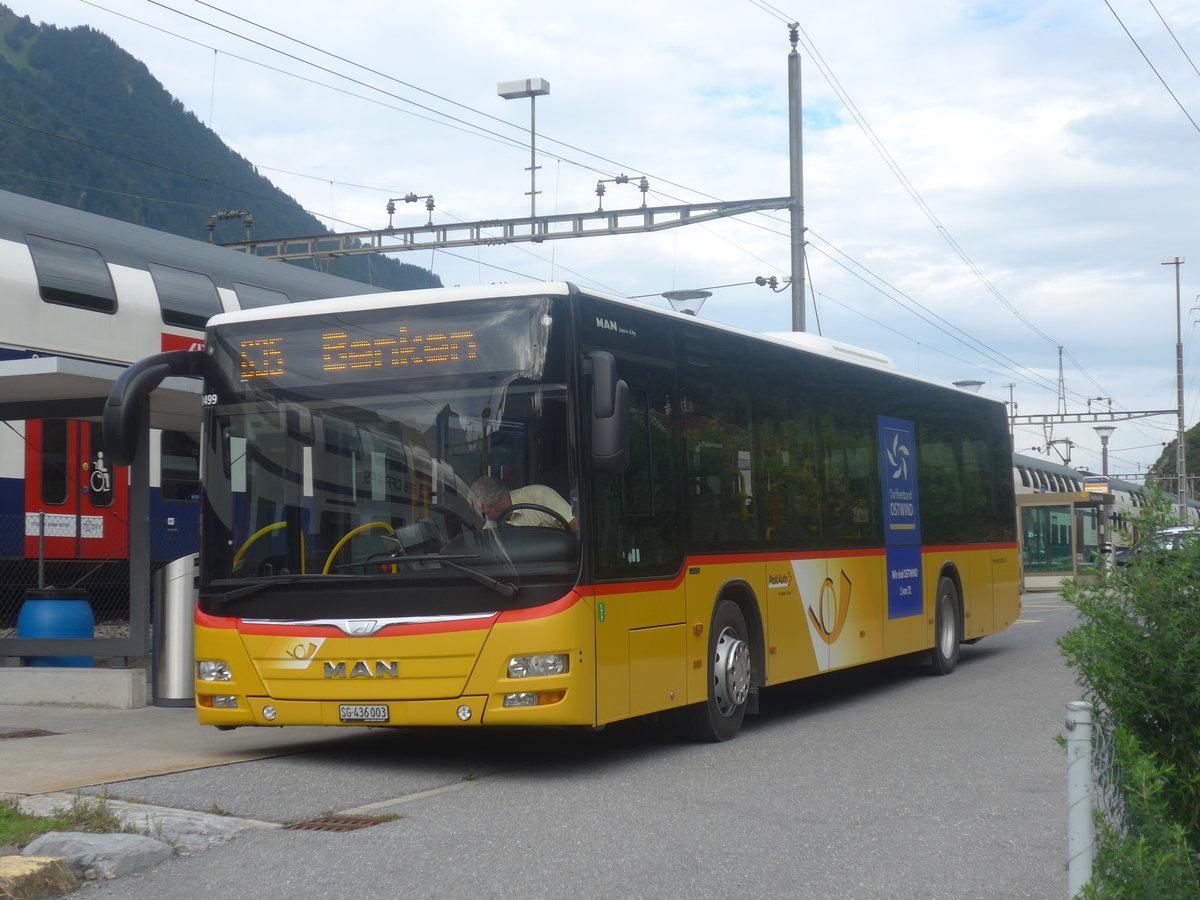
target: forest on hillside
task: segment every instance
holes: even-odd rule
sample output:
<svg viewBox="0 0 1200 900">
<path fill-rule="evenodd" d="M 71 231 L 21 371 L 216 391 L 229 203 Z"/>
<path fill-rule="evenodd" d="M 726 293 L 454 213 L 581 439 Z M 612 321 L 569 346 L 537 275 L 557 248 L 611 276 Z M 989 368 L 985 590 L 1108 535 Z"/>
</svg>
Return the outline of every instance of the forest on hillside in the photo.
<svg viewBox="0 0 1200 900">
<path fill-rule="evenodd" d="M 209 240 L 208 217 L 221 210 L 247 210 L 253 213 L 255 239 L 329 233 L 327 228 L 257 171 L 163 88 L 146 67 L 100 32 L 88 27 L 65 29 L 35 23 L 0 6 L 0 189 L 200 240 Z M 422 268 L 375 254 L 339 258 L 330 273 L 391 289 L 406 289 L 441 286 L 437 276 Z M 243 240 L 245 227 L 238 219 L 217 224 L 216 240 Z"/>
</svg>

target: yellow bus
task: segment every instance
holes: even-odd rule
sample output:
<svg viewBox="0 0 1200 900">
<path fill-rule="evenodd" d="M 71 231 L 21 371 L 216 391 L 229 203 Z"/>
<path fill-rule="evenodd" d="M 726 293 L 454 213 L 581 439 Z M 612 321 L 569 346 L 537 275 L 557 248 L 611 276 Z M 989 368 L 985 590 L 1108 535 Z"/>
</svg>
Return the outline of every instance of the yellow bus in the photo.
<svg viewBox="0 0 1200 900">
<path fill-rule="evenodd" d="M 952 672 L 961 646 L 1013 624 L 1020 608 L 1011 449 L 1002 403 L 899 373 L 884 357 L 806 335 L 763 336 L 558 283 L 405 292 L 283 305 L 218 315 L 209 322 L 204 351 L 161 354 L 133 366 L 116 386 L 106 410 L 105 438 L 121 463 L 135 445 L 136 411 L 148 390 L 167 373 L 203 373 L 202 533 L 195 633 L 197 714 L 201 723 L 217 726 L 344 725 L 401 726 L 549 725 L 594 727 L 671 710 L 701 740 L 731 739 L 769 686 L 882 659 L 927 652 L 935 673 Z"/>
</svg>

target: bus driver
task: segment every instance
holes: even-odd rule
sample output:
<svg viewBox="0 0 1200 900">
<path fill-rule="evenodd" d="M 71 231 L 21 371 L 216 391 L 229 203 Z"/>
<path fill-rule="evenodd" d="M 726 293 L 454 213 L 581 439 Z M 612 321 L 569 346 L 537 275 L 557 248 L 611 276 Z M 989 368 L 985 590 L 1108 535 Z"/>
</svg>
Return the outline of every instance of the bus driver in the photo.
<svg viewBox="0 0 1200 900">
<path fill-rule="evenodd" d="M 577 531 L 577 522 L 571 506 L 554 490 L 544 485 L 534 484 L 510 490 L 500 479 L 489 476 L 483 476 L 476 480 L 471 489 L 472 498 L 476 509 L 485 520 L 485 528 L 492 528 L 499 522 L 516 526 L 530 526 L 562 529 L 564 521 L 572 532 Z M 529 508 L 526 504 L 557 512 L 561 519 L 539 509 Z M 523 507 L 508 513 L 509 508 L 515 505 Z"/>
</svg>

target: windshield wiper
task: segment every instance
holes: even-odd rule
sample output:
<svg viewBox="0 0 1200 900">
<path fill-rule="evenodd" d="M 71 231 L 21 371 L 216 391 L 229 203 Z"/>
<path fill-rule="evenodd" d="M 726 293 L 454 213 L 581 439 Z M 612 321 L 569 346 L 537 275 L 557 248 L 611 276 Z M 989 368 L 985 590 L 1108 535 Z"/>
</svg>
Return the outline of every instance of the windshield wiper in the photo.
<svg viewBox="0 0 1200 900">
<path fill-rule="evenodd" d="M 448 556 L 440 560 L 450 567 L 461 572 L 480 585 L 491 588 L 506 598 L 514 596 L 518 590 L 517 586 L 494 578 L 482 572 L 467 566 L 452 561 Z"/>
<path fill-rule="evenodd" d="M 511 596 L 517 593 L 517 585 L 506 582 L 457 561 L 459 559 L 479 559 L 479 553 L 392 553 L 391 556 L 371 558 L 360 563 L 348 563 L 336 567 L 340 569 L 347 569 L 351 566 L 368 565 L 401 565 L 405 563 L 440 563 L 461 572 L 474 582 L 492 590 L 501 596 Z"/>
<path fill-rule="evenodd" d="M 320 581 L 325 582 L 331 579 L 338 581 L 356 580 L 362 576 L 342 575 L 297 574 L 293 575 L 283 575 L 255 578 L 253 582 L 232 590 L 214 595 L 213 602 L 220 605 L 254 594 L 273 586 L 304 581 Z M 222 582 L 228 583 L 228 579 L 221 579 Z M 219 582 L 213 581 L 214 586 Z M 246 579 L 237 579 L 241 581 Z"/>
<path fill-rule="evenodd" d="M 493 590 L 506 598 L 514 596 L 517 592 L 517 586 L 497 579 L 456 561 L 462 559 L 477 559 L 478 555 L 464 554 L 459 555 L 422 554 L 377 557 L 368 561 L 346 564 L 338 568 L 429 562 L 437 562 L 461 572 L 476 583 Z M 223 593 L 212 595 L 213 604 L 223 605 L 278 585 L 302 582 L 319 583 L 360 581 L 365 577 L 374 579 L 382 576 L 376 574 L 370 575 L 291 574 L 255 578 L 253 582 Z M 226 584 L 231 580 L 221 579 Z"/>
<path fill-rule="evenodd" d="M 398 565 L 406 563 L 437 562 L 461 572 L 481 586 L 487 587 L 507 598 L 515 595 L 518 589 L 516 585 L 494 578 L 472 567 L 461 564 L 456 560 L 480 558 L 475 554 L 457 554 L 453 555 L 433 554 L 407 555 L 399 554 L 394 556 L 374 558 L 370 564 Z"/>
</svg>

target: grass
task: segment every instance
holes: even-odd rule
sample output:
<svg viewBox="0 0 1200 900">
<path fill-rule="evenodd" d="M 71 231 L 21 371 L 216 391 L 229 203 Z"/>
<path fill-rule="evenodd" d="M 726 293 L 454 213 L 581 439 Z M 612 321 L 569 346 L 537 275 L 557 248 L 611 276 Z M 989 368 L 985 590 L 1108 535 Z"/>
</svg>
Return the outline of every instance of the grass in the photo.
<svg viewBox="0 0 1200 900">
<path fill-rule="evenodd" d="M 105 797 L 90 799 L 76 794 L 69 807 L 55 807 L 50 816 L 38 816 L 23 812 L 20 807 L 20 800 L 16 798 L 0 800 L 0 846 L 12 845 L 21 848 L 42 834 L 53 831 L 66 831 L 100 833 L 144 833 L 138 829 L 125 825 L 112 809 Z"/>
</svg>

